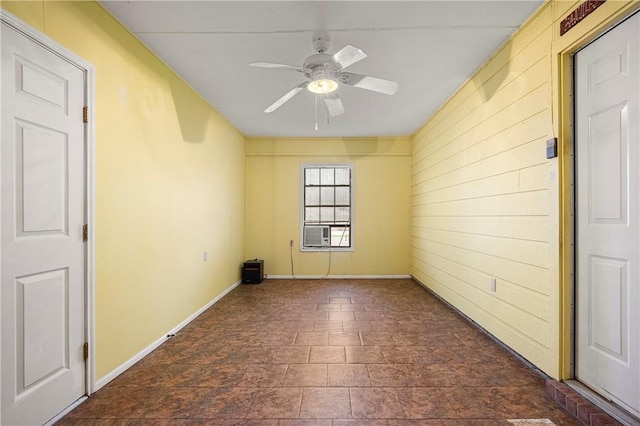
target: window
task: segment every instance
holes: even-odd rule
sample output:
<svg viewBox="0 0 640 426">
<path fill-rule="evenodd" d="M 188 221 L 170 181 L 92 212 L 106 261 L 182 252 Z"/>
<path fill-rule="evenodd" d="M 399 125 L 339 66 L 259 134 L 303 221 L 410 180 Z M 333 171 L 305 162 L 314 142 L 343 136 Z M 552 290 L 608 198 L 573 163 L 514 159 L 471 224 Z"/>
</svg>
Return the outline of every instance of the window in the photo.
<svg viewBox="0 0 640 426">
<path fill-rule="evenodd" d="M 302 164 L 302 231 L 301 246 L 303 250 L 315 250 L 331 248 L 346 249 L 352 249 L 352 238 L 353 174 L 353 164 Z"/>
</svg>

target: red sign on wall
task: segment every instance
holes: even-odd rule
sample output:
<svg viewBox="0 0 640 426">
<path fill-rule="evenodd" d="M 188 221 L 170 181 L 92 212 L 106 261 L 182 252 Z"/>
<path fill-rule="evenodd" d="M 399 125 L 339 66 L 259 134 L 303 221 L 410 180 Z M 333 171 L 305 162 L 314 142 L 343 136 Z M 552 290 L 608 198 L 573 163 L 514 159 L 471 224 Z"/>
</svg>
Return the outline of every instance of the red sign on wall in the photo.
<svg viewBox="0 0 640 426">
<path fill-rule="evenodd" d="M 599 7 L 607 0 L 588 0 L 581 4 L 564 19 L 560 23 L 560 35 L 562 36 Z"/>
</svg>

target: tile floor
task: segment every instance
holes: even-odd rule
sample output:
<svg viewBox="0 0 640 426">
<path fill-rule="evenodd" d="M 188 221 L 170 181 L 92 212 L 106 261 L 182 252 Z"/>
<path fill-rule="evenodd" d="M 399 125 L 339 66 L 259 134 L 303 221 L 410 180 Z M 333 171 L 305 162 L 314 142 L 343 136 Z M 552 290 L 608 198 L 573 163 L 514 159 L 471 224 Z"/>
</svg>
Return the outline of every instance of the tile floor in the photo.
<svg viewBox="0 0 640 426">
<path fill-rule="evenodd" d="M 412 280 L 394 280 L 268 280 L 259 285 L 241 285 L 148 356 L 104 387 L 61 420 L 59 425 L 332 425 L 387 425 L 511 425 L 515 424 L 580 425 L 545 393 L 545 381 Z"/>
</svg>

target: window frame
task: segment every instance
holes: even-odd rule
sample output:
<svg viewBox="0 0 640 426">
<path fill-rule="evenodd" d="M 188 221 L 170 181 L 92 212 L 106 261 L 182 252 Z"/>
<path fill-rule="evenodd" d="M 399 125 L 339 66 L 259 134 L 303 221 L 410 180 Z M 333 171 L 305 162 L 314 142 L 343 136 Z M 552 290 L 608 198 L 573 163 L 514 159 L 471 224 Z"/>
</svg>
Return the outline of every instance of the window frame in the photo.
<svg viewBox="0 0 640 426">
<path fill-rule="evenodd" d="M 301 163 L 300 170 L 300 230 L 299 234 L 300 238 L 300 251 L 305 252 L 324 252 L 328 251 L 337 252 L 351 252 L 355 250 L 354 247 L 355 235 L 354 231 L 355 197 L 355 185 L 354 164 L 350 162 L 335 162 L 331 163 Z M 309 168 L 348 168 L 350 171 L 350 192 L 349 221 L 350 247 L 314 247 L 304 246 L 305 210 L 305 171 Z M 323 226 L 321 222 L 317 225 Z"/>
</svg>

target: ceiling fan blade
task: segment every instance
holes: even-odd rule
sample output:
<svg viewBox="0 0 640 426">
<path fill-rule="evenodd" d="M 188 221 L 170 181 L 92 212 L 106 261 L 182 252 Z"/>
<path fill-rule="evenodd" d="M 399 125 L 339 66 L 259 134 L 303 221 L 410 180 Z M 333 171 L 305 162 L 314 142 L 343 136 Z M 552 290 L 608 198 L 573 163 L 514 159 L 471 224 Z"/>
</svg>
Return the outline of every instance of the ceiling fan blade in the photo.
<svg viewBox="0 0 640 426">
<path fill-rule="evenodd" d="M 340 74 L 340 81 L 345 84 L 364 89 L 370 90 L 389 95 L 395 94 L 398 89 L 398 83 L 392 81 L 369 76 L 345 72 Z"/>
<path fill-rule="evenodd" d="M 283 96 L 275 102 L 264 111 L 266 113 L 270 113 L 274 111 L 286 102 L 292 98 L 307 87 L 308 82 L 304 82 L 297 86 L 293 89 L 288 92 Z"/>
<path fill-rule="evenodd" d="M 270 68 L 280 68 L 289 69 L 297 71 L 303 71 L 299 66 L 295 66 L 291 65 L 274 63 L 264 62 L 253 62 L 248 65 L 253 67 Z"/>
<path fill-rule="evenodd" d="M 333 92 L 325 95 L 324 99 L 330 116 L 333 117 L 343 114 L 345 111 L 343 104 L 339 95 L 337 91 Z"/>
<path fill-rule="evenodd" d="M 365 53 L 360 49 L 356 47 L 351 45 L 347 45 L 339 51 L 333 55 L 333 58 L 343 69 L 367 57 L 366 53 Z"/>
</svg>

